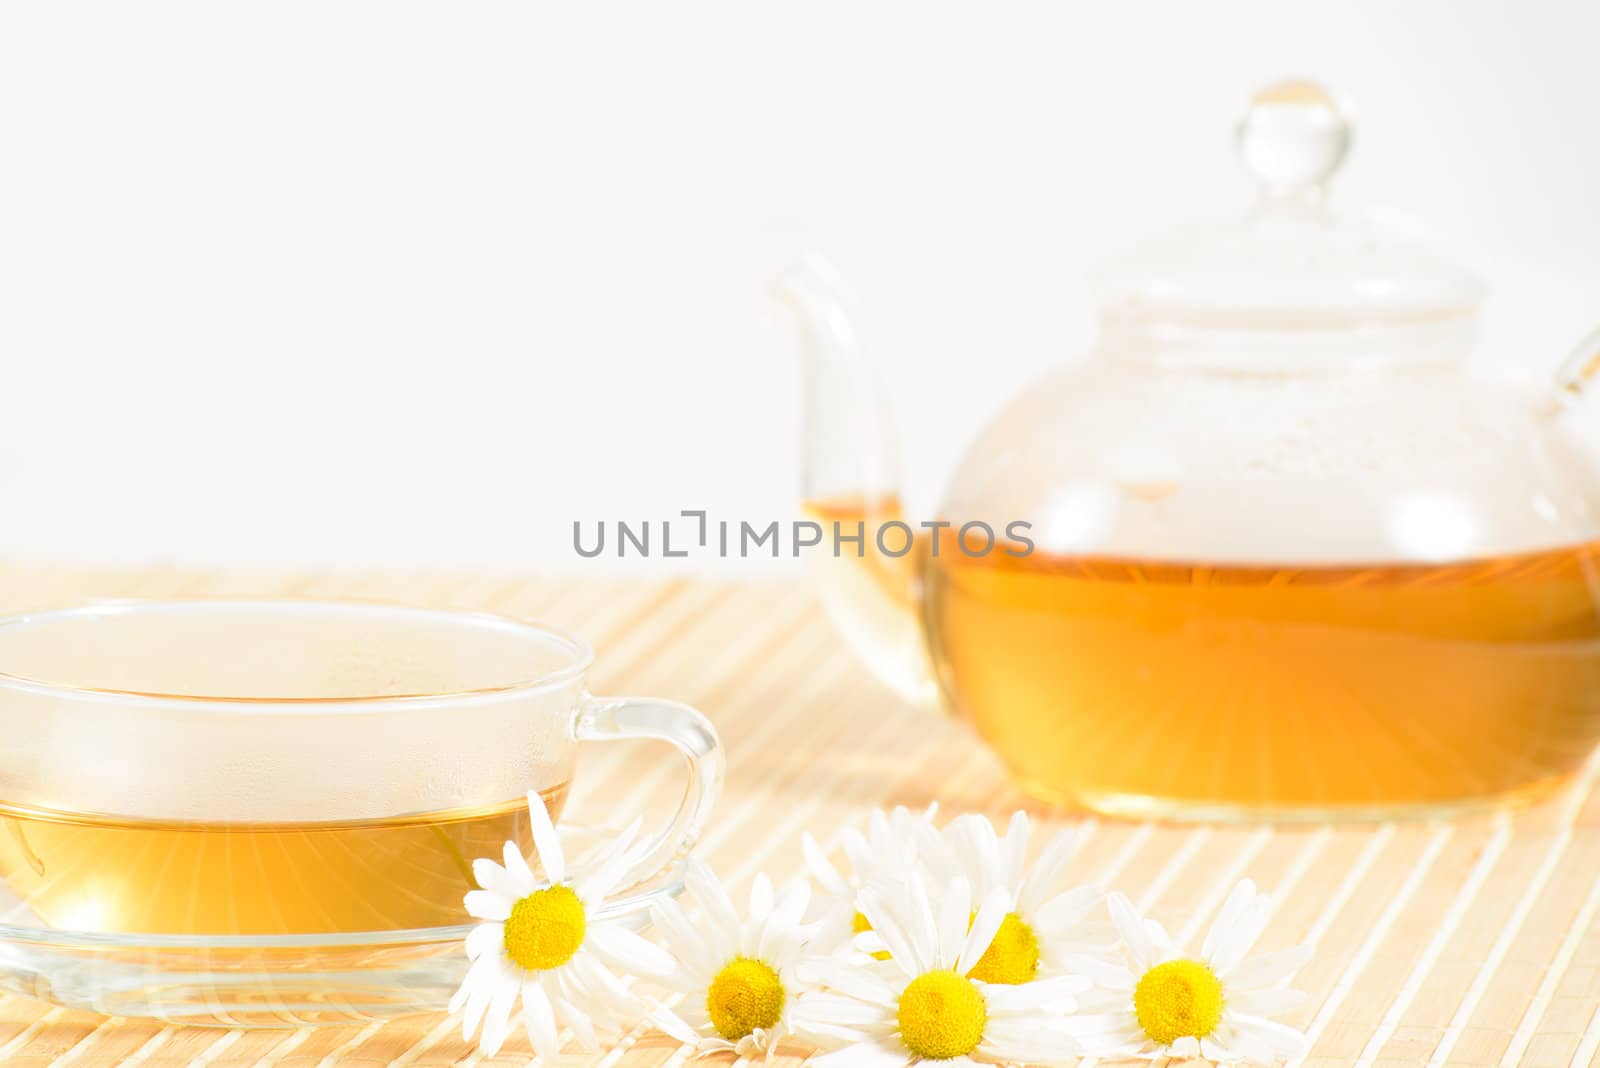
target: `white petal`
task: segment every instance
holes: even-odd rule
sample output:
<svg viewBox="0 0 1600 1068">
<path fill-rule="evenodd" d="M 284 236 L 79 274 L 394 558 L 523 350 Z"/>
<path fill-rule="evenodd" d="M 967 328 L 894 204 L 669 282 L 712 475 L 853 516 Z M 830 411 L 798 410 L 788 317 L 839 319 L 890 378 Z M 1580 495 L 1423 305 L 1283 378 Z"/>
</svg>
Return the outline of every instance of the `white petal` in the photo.
<svg viewBox="0 0 1600 1068">
<path fill-rule="evenodd" d="M 472 992 L 472 988 L 465 980 L 452 995 L 447 1006 L 447 1011 L 451 1016 L 462 1010 Z M 468 1033 L 464 1038 L 471 1038 Z"/>
<path fill-rule="evenodd" d="M 1274 985 L 1288 979 L 1309 961 L 1314 952 L 1314 946 L 1300 945 L 1248 958 L 1236 964 L 1231 970 L 1217 973 L 1226 980 L 1229 989 L 1249 989 Z"/>
<path fill-rule="evenodd" d="M 890 821 L 890 814 L 881 808 L 875 808 L 868 813 L 868 838 L 874 845 L 893 840 Z"/>
<path fill-rule="evenodd" d="M 1057 833 L 1046 846 L 1019 889 L 1017 900 L 1017 910 L 1028 915 L 1034 912 L 1056 884 L 1067 862 L 1077 850 L 1082 835 L 1075 829 L 1066 829 Z"/>
<path fill-rule="evenodd" d="M 1272 909 L 1271 899 L 1266 895 L 1256 895 L 1253 883 L 1247 879 L 1240 882 L 1224 907 L 1224 914 L 1231 908 L 1231 914 L 1221 916 L 1213 925 L 1202 948 L 1202 955 L 1215 971 L 1221 974 L 1231 969 L 1249 952 L 1270 920 Z"/>
<path fill-rule="evenodd" d="M 647 1017 L 655 1027 L 681 1043 L 697 1044 L 702 1036 L 681 1017 L 663 1005 L 657 1004 L 651 1007 Z"/>
<path fill-rule="evenodd" d="M 774 919 L 787 926 L 799 925 L 803 920 L 809 908 L 812 895 L 812 889 L 808 881 L 803 878 L 790 878 L 779 890 L 777 903 L 774 909 Z"/>
<path fill-rule="evenodd" d="M 969 843 L 976 849 L 983 871 L 987 874 L 988 885 L 983 888 L 985 895 L 996 886 L 1004 884 L 1004 850 L 1000 839 L 989 817 L 973 815 L 970 825 L 975 833 Z"/>
<path fill-rule="evenodd" d="M 1001 879 L 1000 845 L 993 826 L 987 817 L 974 813 L 968 813 L 956 818 L 946 829 L 945 840 L 959 857 L 962 868 L 974 878 L 974 893 L 984 897 Z"/>
<path fill-rule="evenodd" d="M 995 886 L 980 905 L 954 967 L 958 974 L 965 975 L 977 964 L 992 942 L 1010 907 L 1010 895 L 1004 886 Z"/>
<path fill-rule="evenodd" d="M 908 1052 L 896 1043 L 886 1042 L 862 1042 L 809 1060 L 810 1068 L 903 1068 L 913 1060 Z"/>
<path fill-rule="evenodd" d="M 1274 1016 L 1293 1011 L 1305 1002 L 1309 996 L 1306 992 L 1282 987 L 1242 990 L 1229 989 L 1226 1002 L 1230 1008 L 1244 1013 L 1261 1016 Z"/>
<path fill-rule="evenodd" d="M 1079 1016 L 1115 1011 L 1131 1012 L 1134 988 L 1131 984 L 1121 989 L 1097 986 L 1085 992 L 1080 998 Z"/>
<path fill-rule="evenodd" d="M 851 941 L 854 948 L 860 952 L 869 956 L 890 951 L 877 930 L 867 930 L 854 935 Z"/>
<path fill-rule="evenodd" d="M 1035 928 L 1054 929 L 1076 926 L 1102 901 L 1104 895 L 1100 888 L 1091 884 L 1070 889 L 1050 898 L 1040 905 L 1032 916 Z"/>
<path fill-rule="evenodd" d="M 562 1006 L 582 1005 L 585 1013 L 592 1014 L 596 1021 L 615 1022 L 618 1017 L 589 984 L 583 981 L 579 961 L 585 958 L 593 962 L 593 957 L 580 951 L 579 956 L 563 968 L 544 973 L 540 976 L 557 1012 L 558 1021 L 565 1020 Z"/>
<path fill-rule="evenodd" d="M 612 848 L 602 862 L 576 882 L 574 889 L 585 903 L 595 904 L 607 898 L 621 881 L 631 873 L 640 858 L 628 848 L 640 824 L 637 820 L 614 841 Z"/>
<path fill-rule="evenodd" d="M 527 796 L 531 834 L 542 867 L 548 881 L 553 884 L 561 883 L 565 877 L 565 860 L 560 842 L 542 798 L 537 791 L 529 791 Z"/>
<path fill-rule="evenodd" d="M 1012 816 L 1004 839 L 1001 844 L 1001 882 L 1013 891 L 1021 885 L 1026 858 L 1030 829 L 1027 813 L 1018 809 Z"/>
<path fill-rule="evenodd" d="M 680 967 L 667 976 L 653 977 L 655 981 L 671 990 L 691 997 L 691 1004 L 694 996 L 704 995 L 711 982 L 711 976 L 703 973 L 691 974 Z"/>
<path fill-rule="evenodd" d="M 808 1020 L 796 1013 L 793 1026 L 793 1033 L 804 1039 L 824 1048 L 833 1048 L 873 1040 L 875 1032 L 865 1032 L 860 1029 Z"/>
<path fill-rule="evenodd" d="M 1213 921 L 1206 940 L 1202 947 L 1202 954 L 1209 957 L 1216 947 L 1215 939 L 1224 934 L 1240 920 L 1256 897 L 1256 886 L 1250 878 L 1243 878 L 1232 888 Z"/>
<path fill-rule="evenodd" d="M 1131 1007 L 1100 1013 L 1077 1013 L 1060 1021 L 1063 1028 L 1081 1039 L 1085 1039 L 1089 1036 L 1104 1036 L 1121 1035 L 1138 1026 Z"/>
<path fill-rule="evenodd" d="M 1156 951 L 1151 935 L 1143 919 L 1126 896 L 1120 893 L 1111 893 L 1107 899 L 1107 905 L 1123 944 L 1133 959 L 1135 970 L 1141 973 L 1148 970 L 1155 963 Z"/>
<path fill-rule="evenodd" d="M 1135 985 L 1135 978 L 1131 971 L 1121 965 L 1086 954 L 1068 954 L 1062 962 L 1062 966 L 1070 973 L 1086 976 L 1101 986 L 1122 990 L 1132 991 Z"/>
<path fill-rule="evenodd" d="M 803 881 L 796 881 L 787 885 L 779 896 L 778 902 L 761 931 L 756 950 L 760 959 L 771 961 L 793 952 L 799 946 L 803 933 L 798 926 L 809 905 L 810 887 Z"/>
<path fill-rule="evenodd" d="M 1178 956 L 1174 943 L 1161 923 L 1153 919 L 1146 918 L 1144 924 L 1147 935 L 1154 949 L 1152 963 L 1160 963 L 1174 959 Z"/>
<path fill-rule="evenodd" d="M 873 858 L 871 847 L 859 831 L 852 827 L 844 829 L 840 834 L 840 845 L 851 865 L 853 872 L 858 878 L 864 874 L 865 869 L 871 866 Z"/>
<path fill-rule="evenodd" d="M 950 882 L 941 902 L 939 919 L 938 948 L 939 960 L 945 961 L 958 959 L 966 939 L 969 925 L 972 919 L 970 883 L 964 878 L 957 877 Z"/>
<path fill-rule="evenodd" d="M 761 931 L 752 955 L 776 968 L 786 967 L 794 962 L 800 955 L 802 949 L 812 932 L 812 928 L 782 924 L 770 918 Z"/>
<path fill-rule="evenodd" d="M 493 993 L 496 984 L 501 978 L 502 966 L 497 956 L 484 956 L 473 962 L 449 1005 L 449 1012 L 463 1012 L 463 1039 L 470 1040 L 476 1032 Z"/>
<path fill-rule="evenodd" d="M 891 1008 L 897 1004 L 898 993 L 891 985 L 867 968 L 849 966 L 837 961 L 829 960 L 816 963 L 815 977 L 818 982 L 827 986 L 836 994 L 843 995 L 884 1008 Z M 828 996 L 808 993 L 802 1003 L 807 1003 L 811 998 Z"/>
<path fill-rule="evenodd" d="M 500 923 L 486 923 L 475 926 L 469 933 L 465 941 L 466 956 L 475 961 L 486 953 L 499 952 L 504 940 L 504 926 Z"/>
<path fill-rule="evenodd" d="M 508 877 L 504 869 L 489 858 L 477 858 L 472 863 L 472 871 L 477 887 L 514 900 L 525 895 L 518 893 L 515 881 Z"/>
<path fill-rule="evenodd" d="M 484 1020 L 479 1046 L 486 1056 L 493 1057 L 498 1053 L 511 1029 L 511 1018 L 520 989 L 518 982 L 501 982 L 496 986 Z"/>
<path fill-rule="evenodd" d="M 668 952 L 632 931 L 612 924 L 594 924 L 589 927 L 585 942 L 602 960 L 630 974 L 657 977 L 669 974 L 676 963 Z"/>
<path fill-rule="evenodd" d="M 930 823 L 920 819 L 914 819 L 909 825 L 908 839 L 911 844 L 906 851 L 909 855 L 904 862 L 919 865 L 936 885 L 947 885 L 950 879 L 963 874 L 970 874 L 962 863 L 953 844 L 951 827 L 942 833 Z"/>
<path fill-rule="evenodd" d="M 1231 1022 L 1241 1038 L 1247 1036 L 1260 1040 L 1269 1046 L 1279 1058 L 1293 1058 L 1304 1054 L 1308 1044 L 1306 1036 L 1301 1032 L 1282 1023 L 1246 1013 L 1233 1013 L 1231 1017 Z"/>
<path fill-rule="evenodd" d="M 909 976 L 915 976 L 931 969 L 931 964 L 927 958 L 920 956 L 902 928 L 895 914 L 873 888 L 862 890 L 859 903 L 860 909 L 896 965 Z"/>
<path fill-rule="evenodd" d="M 1209 1041 L 1202 1041 L 1203 1051 L 1210 1047 L 1220 1062 L 1230 1059 L 1257 1064 L 1273 1064 L 1281 1059 L 1269 1044 L 1251 1032 L 1242 1032 L 1230 1026 L 1225 1026 L 1209 1037 Z"/>
<path fill-rule="evenodd" d="M 753 927 L 759 927 L 771 912 L 774 906 L 775 895 L 773 885 L 769 877 L 764 873 L 759 873 L 753 878 L 751 886 L 747 919 Z"/>
<path fill-rule="evenodd" d="M 702 1030 L 710 1025 L 710 1017 L 703 1002 L 703 998 L 690 997 L 678 1000 L 671 1008 L 672 1012 L 696 1030 Z"/>
<path fill-rule="evenodd" d="M 617 1015 L 635 1014 L 641 1007 L 641 1000 L 626 987 L 593 955 L 585 951 L 581 951 L 566 967 L 581 986 L 587 996 L 583 999 L 573 998 L 574 1003 L 585 1004 L 591 996 Z"/>
<path fill-rule="evenodd" d="M 1167 1048 L 1173 1056 L 1185 1058 L 1192 1058 L 1200 1055 L 1200 1046 L 1197 1038 L 1185 1035 L 1174 1040 Z"/>
<path fill-rule="evenodd" d="M 1042 945 L 1051 949 L 1054 954 L 1075 953 L 1085 953 L 1105 957 L 1117 948 L 1119 943 L 1115 926 L 1108 921 L 1087 919 L 1080 923 L 1052 925 L 1031 920 Z"/>
<path fill-rule="evenodd" d="M 467 893 L 464 898 L 464 905 L 469 914 L 476 918 L 496 922 L 504 921 L 510 916 L 513 901 L 490 890 L 475 890 Z"/>
<path fill-rule="evenodd" d="M 796 1018 L 810 1024 L 815 1023 L 856 1028 L 876 1026 L 886 1020 L 887 1007 L 840 994 L 829 993 L 809 994 L 796 1009 Z"/>
<path fill-rule="evenodd" d="M 691 856 L 685 863 L 685 887 L 701 908 L 704 916 L 705 929 L 709 930 L 716 956 L 721 958 L 733 955 L 737 951 L 734 942 L 740 926 L 739 917 L 726 891 L 713 872 L 697 858 Z"/>
<path fill-rule="evenodd" d="M 735 1051 L 739 1057 L 748 1060 L 769 1052 L 776 1043 L 774 1033 L 757 1027 L 749 1034 L 739 1040 L 735 1045 Z"/>
<path fill-rule="evenodd" d="M 937 831 L 933 820 L 937 813 L 937 802 L 933 802 L 920 812 L 914 812 L 905 806 L 896 806 L 892 812 L 889 820 L 891 831 L 897 842 L 908 844 L 914 848 L 926 839 L 928 832 Z"/>
<path fill-rule="evenodd" d="M 1048 978 L 1035 980 L 1024 985 L 1037 988 L 1053 1003 L 1065 998 L 1070 998 L 1088 991 L 1095 985 L 1088 977 L 1079 975 L 1057 975 Z"/>
<path fill-rule="evenodd" d="M 809 956 L 801 960 L 795 965 L 793 970 L 800 982 L 809 987 L 820 985 L 825 971 L 830 965 L 840 962 L 840 956 L 825 956 L 819 955 Z"/>
<path fill-rule="evenodd" d="M 835 900 L 830 902 L 822 920 L 813 927 L 807 929 L 803 944 L 809 954 L 819 956 L 831 955 L 844 949 L 853 935 L 853 922 L 855 910 L 852 905 Z"/>
<path fill-rule="evenodd" d="M 902 913 L 903 929 L 911 941 L 919 959 L 933 966 L 947 966 L 954 961 L 948 961 L 940 957 L 938 928 L 926 882 L 921 879 L 914 879 L 906 885 L 903 900 L 905 907 Z"/>
<path fill-rule="evenodd" d="M 535 1052 L 542 1058 L 549 1059 L 561 1053 L 553 1007 L 542 985 L 536 981 L 527 981 L 522 984 L 522 995 L 524 1022 Z"/>
<path fill-rule="evenodd" d="M 835 867 L 828 860 L 813 836 L 807 831 L 802 837 L 802 850 L 808 870 L 825 893 L 841 897 L 849 893 L 848 885 Z"/>
<path fill-rule="evenodd" d="M 979 1052 L 988 1059 L 1014 1063 L 1045 1065 L 1075 1063 L 1083 1050 L 1082 1043 L 1054 1020 L 1038 1019 L 1026 1021 L 1013 1019 L 993 1022 L 986 1026 Z"/>
<path fill-rule="evenodd" d="M 559 1020 L 570 1029 L 579 1048 L 589 1053 L 599 1049 L 598 1037 L 592 1022 L 588 1015 L 564 998 L 555 998 L 553 1002 L 553 1008 Z"/>
<path fill-rule="evenodd" d="M 665 941 L 669 950 L 675 954 L 686 968 L 698 974 L 710 973 L 716 970 L 721 962 L 714 958 L 709 951 L 706 941 L 692 925 L 678 902 L 669 900 L 654 904 L 651 909 L 652 923 Z"/>
<path fill-rule="evenodd" d="M 503 848 L 504 870 L 512 887 L 512 897 L 519 898 L 526 896 L 538 888 L 539 884 L 521 851 L 514 842 L 507 841 Z"/>
<path fill-rule="evenodd" d="M 1083 1035 L 1078 1040 L 1085 1054 L 1100 1057 L 1130 1058 L 1144 1056 L 1152 1045 L 1146 1035 L 1134 1025 L 1119 1030 Z"/>
<path fill-rule="evenodd" d="M 1074 976 L 1060 976 L 1049 980 L 1039 980 L 1015 985 L 995 984 L 982 984 L 981 993 L 993 1016 L 1012 1014 L 1033 1014 L 1045 1009 L 1061 1013 L 1074 1012 L 1077 1002 L 1076 996 L 1090 986 L 1087 979 Z"/>
</svg>

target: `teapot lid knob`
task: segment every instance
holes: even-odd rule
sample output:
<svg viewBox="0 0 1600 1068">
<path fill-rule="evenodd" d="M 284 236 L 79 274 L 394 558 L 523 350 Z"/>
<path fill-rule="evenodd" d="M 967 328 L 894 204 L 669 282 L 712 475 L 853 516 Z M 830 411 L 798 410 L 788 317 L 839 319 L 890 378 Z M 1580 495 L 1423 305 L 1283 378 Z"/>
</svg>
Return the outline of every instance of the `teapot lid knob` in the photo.
<svg viewBox="0 0 1600 1068">
<path fill-rule="evenodd" d="M 1353 135 L 1348 107 L 1339 93 L 1313 81 L 1287 78 L 1264 87 L 1253 95 L 1237 129 L 1237 146 L 1245 166 L 1269 196 L 1319 198 L 1325 183 L 1344 161 Z"/>
<path fill-rule="evenodd" d="M 1092 276 L 1105 322 L 1118 329 L 1129 326 L 1140 340 L 1169 352 L 1185 345 L 1196 351 L 1240 351 L 1233 359 L 1251 359 L 1237 332 L 1261 329 L 1260 353 L 1295 348 L 1302 363 L 1321 351 L 1305 340 L 1320 332 L 1330 359 L 1342 364 L 1352 337 L 1372 338 L 1380 325 L 1406 328 L 1381 343 L 1418 351 L 1417 328 L 1448 320 L 1468 330 L 1485 288 L 1476 271 L 1415 227 L 1387 218 L 1335 210 L 1327 201 L 1327 185 L 1348 154 L 1353 134 L 1352 112 L 1337 89 L 1303 78 L 1279 80 L 1255 92 L 1236 127 L 1236 150 L 1258 187 L 1258 201 L 1243 217 L 1191 224 L 1159 235 L 1101 263 Z"/>
</svg>

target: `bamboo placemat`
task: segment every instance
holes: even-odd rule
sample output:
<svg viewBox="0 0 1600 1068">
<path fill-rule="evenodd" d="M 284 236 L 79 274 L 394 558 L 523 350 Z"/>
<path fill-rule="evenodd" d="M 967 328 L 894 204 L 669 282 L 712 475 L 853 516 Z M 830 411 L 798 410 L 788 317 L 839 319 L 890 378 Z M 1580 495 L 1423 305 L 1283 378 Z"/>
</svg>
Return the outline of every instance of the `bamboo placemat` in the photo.
<svg viewBox="0 0 1600 1068">
<path fill-rule="evenodd" d="M 1235 879 L 1248 874 L 1282 898 L 1264 945 L 1316 941 L 1319 951 L 1297 983 L 1314 995 L 1295 1019 L 1315 1040 L 1306 1066 L 1499 1065 L 1562 1066 L 1594 1063 L 1600 1040 L 1600 806 L 1592 778 L 1525 813 L 1446 824 L 1291 829 L 1160 826 L 1087 820 L 1079 871 L 1122 889 L 1181 935 L 1202 929 Z M 135 573 L 16 567 L 0 572 L 0 612 L 59 605 L 97 596 L 254 595 L 363 598 L 492 610 L 549 622 L 585 635 L 597 648 L 596 691 L 666 696 L 696 704 L 716 721 L 729 754 L 729 785 L 701 852 L 738 891 L 758 869 L 782 878 L 800 870 L 799 833 L 808 829 L 827 845 L 871 806 L 940 802 L 946 811 L 977 810 L 1000 816 L 1031 804 L 1008 786 L 997 764 L 962 726 L 905 709 L 873 682 L 834 638 L 812 597 L 798 584 L 639 583 L 464 575 L 206 573 L 161 570 Z M 0 1064 L 283 1065 L 523 1064 L 532 1052 L 520 1035 L 491 1062 L 481 1061 L 443 1015 L 363 1027 L 271 1032 L 189 1029 L 57 1009 L 22 997 L 0 997 Z M 594 746 L 579 774 L 576 805 L 633 807 L 676 802 L 676 770 L 650 747 Z M 688 1052 L 661 1035 L 640 1030 L 601 1056 L 568 1054 L 563 1064 L 639 1068 L 683 1064 Z M 1079 817 L 1039 812 L 1056 825 Z M 779 1056 L 773 1064 L 793 1068 L 800 1058 Z"/>
</svg>

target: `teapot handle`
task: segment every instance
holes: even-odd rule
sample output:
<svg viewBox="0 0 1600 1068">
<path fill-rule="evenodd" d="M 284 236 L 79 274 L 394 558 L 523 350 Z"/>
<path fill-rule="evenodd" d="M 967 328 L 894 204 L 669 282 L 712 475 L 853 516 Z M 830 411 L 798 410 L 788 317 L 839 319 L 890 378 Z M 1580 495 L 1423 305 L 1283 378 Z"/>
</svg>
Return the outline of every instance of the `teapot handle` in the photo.
<svg viewBox="0 0 1600 1068">
<path fill-rule="evenodd" d="M 1557 386 L 1563 396 L 1582 396 L 1591 388 L 1600 372 L 1600 328 L 1596 328 L 1582 339 L 1572 350 L 1557 372 Z"/>
</svg>

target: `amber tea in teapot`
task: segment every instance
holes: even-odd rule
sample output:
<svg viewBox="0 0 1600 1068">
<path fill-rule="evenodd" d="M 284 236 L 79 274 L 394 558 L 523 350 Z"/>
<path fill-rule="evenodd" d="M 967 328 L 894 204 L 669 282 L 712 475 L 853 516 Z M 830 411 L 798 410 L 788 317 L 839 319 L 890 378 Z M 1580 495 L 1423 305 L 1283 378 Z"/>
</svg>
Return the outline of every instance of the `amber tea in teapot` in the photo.
<svg viewBox="0 0 1600 1068">
<path fill-rule="evenodd" d="M 1600 642 L 1600 544 L 1437 564 L 1310 567 L 1059 556 L 965 555 L 946 541 L 936 561 L 926 537 L 917 549 L 933 666 L 966 717 L 1007 760 L 1021 784 L 1042 797 L 1135 813 L 1151 794 L 1200 806 L 1370 806 L 1416 804 L 1548 789 L 1584 760 L 1600 728 L 1600 660 L 1585 643 Z M 852 529 L 868 516 L 858 502 L 814 503 L 810 513 Z M 845 563 L 892 581 L 889 561 L 875 554 Z"/>
<path fill-rule="evenodd" d="M 824 598 L 835 618 L 884 678 L 912 699 L 937 702 L 969 722 L 1030 794 L 1111 813 L 1186 819 L 1316 819 L 1435 815 L 1538 797 L 1577 772 L 1600 740 L 1600 422 L 1586 393 L 1597 346 L 1588 342 L 1552 386 L 1502 380 L 1466 364 L 1483 287 L 1469 270 L 1416 238 L 1333 213 L 1325 184 L 1344 156 L 1350 131 L 1335 96 L 1307 83 L 1284 83 L 1258 94 L 1240 129 L 1240 149 L 1263 192 L 1247 220 L 1184 232 L 1109 262 L 1095 277 L 1102 319 L 1098 357 L 1047 374 L 994 417 L 963 460 L 936 514 L 907 555 L 890 558 L 869 533 L 902 517 L 885 414 L 826 265 L 808 262 L 783 282 L 809 340 L 806 493 L 813 518 L 867 531 L 863 554 L 820 559 Z M 960 552 L 954 529 L 969 521 L 1030 523 L 1032 553 Z"/>
</svg>

